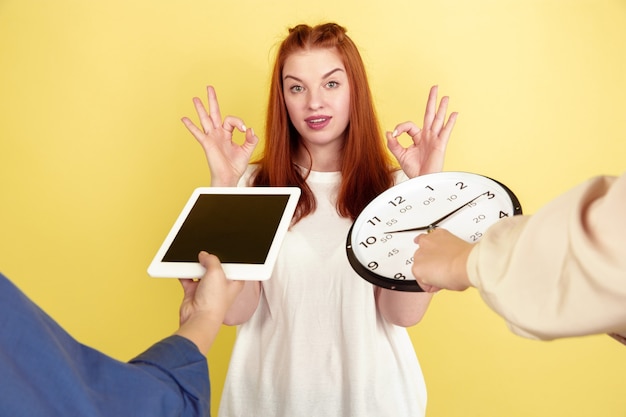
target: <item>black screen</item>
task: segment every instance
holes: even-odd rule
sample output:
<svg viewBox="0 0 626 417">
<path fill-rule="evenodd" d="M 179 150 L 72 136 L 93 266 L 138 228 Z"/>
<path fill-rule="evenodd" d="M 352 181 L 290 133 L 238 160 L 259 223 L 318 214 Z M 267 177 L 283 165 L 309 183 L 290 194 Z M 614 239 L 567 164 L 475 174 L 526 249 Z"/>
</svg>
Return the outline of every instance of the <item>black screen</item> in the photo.
<svg viewBox="0 0 626 417">
<path fill-rule="evenodd" d="M 215 255 L 224 263 L 238 263 L 261 264 L 265 261 L 285 207 L 289 199 L 289 195 L 273 195 L 255 194 L 243 195 L 201 194 L 197 200 L 163 258 L 163 262 L 198 262 L 198 252 L 203 250 Z"/>
</svg>

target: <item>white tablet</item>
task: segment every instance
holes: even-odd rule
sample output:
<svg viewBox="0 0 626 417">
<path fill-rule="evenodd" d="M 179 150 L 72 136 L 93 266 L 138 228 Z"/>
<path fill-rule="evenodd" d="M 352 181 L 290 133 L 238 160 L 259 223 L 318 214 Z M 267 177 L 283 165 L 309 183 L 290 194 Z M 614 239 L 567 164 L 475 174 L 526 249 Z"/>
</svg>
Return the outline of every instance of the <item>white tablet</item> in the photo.
<svg viewBox="0 0 626 417">
<path fill-rule="evenodd" d="M 198 261 L 198 253 L 203 250 L 215 255 L 221 260 L 227 278 L 245 280 L 265 280 L 270 277 L 282 242 L 291 222 L 300 194 L 300 189 L 296 187 L 208 187 L 195 189 L 148 268 L 148 274 L 153 277 L 174 278 L 201 278 L 206 271 Z"/>
</svg>

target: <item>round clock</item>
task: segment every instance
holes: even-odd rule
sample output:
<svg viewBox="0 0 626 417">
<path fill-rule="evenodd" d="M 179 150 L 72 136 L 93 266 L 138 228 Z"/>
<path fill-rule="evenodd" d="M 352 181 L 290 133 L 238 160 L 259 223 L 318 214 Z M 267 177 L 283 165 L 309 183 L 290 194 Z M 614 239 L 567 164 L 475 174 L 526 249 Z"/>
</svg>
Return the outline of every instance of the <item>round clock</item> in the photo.
<svg viewBox="0 0 626 417">
<path fill-rule="evenodd" d="M 522 208 L 515 194 L 502 183 L 488 177 L 468 172 L 439 172 L 415 177 L 394 186 L 379 195 L 367 205 L 355 220 L 347 236 L 346 252 L 351 266 L 359 275 L 374 285 L 389 289 L 403 291 L 422 291 L 411 273 L 414 253 L 418 246 L 414 241 L 416 236 L 438 227 L 445 228 L 458 237 L 472 243 L 479 240 L 487 228 L 502 218 L 522 214 Z"/>
</svg>

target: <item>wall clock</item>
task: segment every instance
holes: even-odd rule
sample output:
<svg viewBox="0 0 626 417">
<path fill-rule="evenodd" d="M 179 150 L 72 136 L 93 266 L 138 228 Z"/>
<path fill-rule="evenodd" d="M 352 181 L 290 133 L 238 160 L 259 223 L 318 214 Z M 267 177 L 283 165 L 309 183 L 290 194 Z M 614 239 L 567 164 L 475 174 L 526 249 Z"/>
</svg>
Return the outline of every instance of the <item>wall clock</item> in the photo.
<svg viewBox="0 0 626 417">
<path fill-rule="evenodd" d="M 367 205 L 355 220 L 347 236 L 346 250 L 348 259 L 353 269 L 362 277 L 374 285 L 389 289 L 403 291 L 423 291 L 413 277 L 411 270 L 414 252 L 419 246 L 413 241 L 417 235 L 439 227 L 445 228 L 458 237 L 472 243 L 477 242 L 489 226 L 506 217 L 522 214 L 522 208 L 515 194 L 503 184 L 489 177 L 469 172 L 439 172 L 415 177 L 394 186 L 379 195 Z"/>
</svg>

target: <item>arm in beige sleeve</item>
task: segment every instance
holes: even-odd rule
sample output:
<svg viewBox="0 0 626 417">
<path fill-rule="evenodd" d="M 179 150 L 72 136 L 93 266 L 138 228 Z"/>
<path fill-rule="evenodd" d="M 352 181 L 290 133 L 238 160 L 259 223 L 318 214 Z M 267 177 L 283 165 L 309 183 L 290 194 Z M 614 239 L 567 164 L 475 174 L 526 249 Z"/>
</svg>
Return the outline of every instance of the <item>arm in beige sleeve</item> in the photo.
<svg viewBox="0 0 626 417">
<path fill-rule="evenodd" d="M 531 216 L 518 216 L 503 220 L 491 227 L 469 254 L 467 269 L 470 281 L 490 307 L 505 318 L 513 332 L 526 337 L 549 340 L 554 338 L 606 333 L 626 333 L 626 174 L 619 177 L 597 177 L 582 184 L 555 199 Z"/>
</svg>

